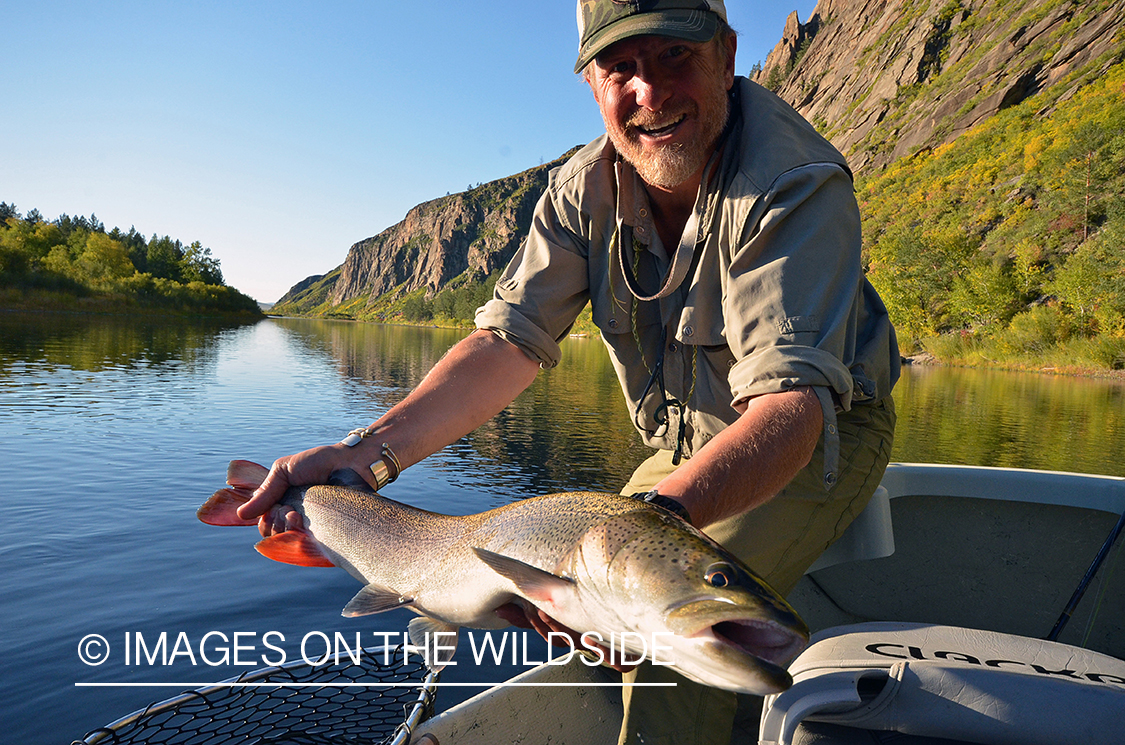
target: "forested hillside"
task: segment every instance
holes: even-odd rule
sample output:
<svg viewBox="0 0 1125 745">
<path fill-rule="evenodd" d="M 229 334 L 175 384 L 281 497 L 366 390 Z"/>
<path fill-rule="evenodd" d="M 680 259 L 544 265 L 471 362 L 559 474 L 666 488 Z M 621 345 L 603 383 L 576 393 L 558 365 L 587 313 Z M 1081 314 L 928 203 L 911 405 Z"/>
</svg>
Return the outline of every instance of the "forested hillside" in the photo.
<svg viewBox="0 0 1125 745">
<path fill-rule="evenodd" d="M 1125 368 L 1125 64 L 1120 63 L 1067 98 L 1060 86 L 992 117 L 949 144 L 898 161 L 856 181 L 863 217 L 869 277 L 885 299 L 907 350 L 916 343 L 942 359 L 1023 366 L 1064 365 Z"/>
<path fill-rule="evenodd" d="M 88 218 L 63 215 L 49 222 L 35 209 L 22 216 L 14 204 L 0 203 L 0 307 L 11 309 L 129 310 L 138 309 L 200 314 L 217 313 L 259 316 L 257 302 L 225 284 L 218 260 L 197 241 L 186 245 L 167 236 L 146 239 L 133 228 L 123 233 L 117 226 L 108 232 L 94 214 Z"/>
<path fill-rule="evenodd" d="M 755 76 L 806 116 L 846 155 L 855 172 L 863 216 L 868 275 L 885 298 L 907 355 L 924 350 L 945 361 L 1018 367 L 1125 368 L 1125 71 L 1125 2 L 1105 0 L 821 0 L 804 24 L 792 13 L 780 41 Z"/>
</svg>

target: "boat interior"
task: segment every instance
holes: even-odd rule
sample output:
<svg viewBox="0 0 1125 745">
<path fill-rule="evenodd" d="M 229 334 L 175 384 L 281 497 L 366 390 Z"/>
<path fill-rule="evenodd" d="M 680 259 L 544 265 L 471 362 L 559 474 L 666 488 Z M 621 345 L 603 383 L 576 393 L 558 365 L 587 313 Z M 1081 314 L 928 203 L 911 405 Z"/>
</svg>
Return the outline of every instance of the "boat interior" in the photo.
<svg viewBox="0 0 1125 745">
<path fill-rule="evenodd" d="M 957 743 L 1120 743 L 1125 711 L 1125 576 L 1114 540 L 1125 522 L 1125 478 L 1020 469 L 892 463 L 868 507 L 807 573 L 788 599 L 815 632 L 810 646 L 789 666 L 795 682 L 789 690 L 766 698 L 760 721 L 758 743 L 945 745 Z M 507 742 L 614 742 L 621 722 L 621 690 L 613 672 L 600 667 L 542 665 L 455 706 L 420 725 L 411 741 L 438 745 Z"/>
</svg>

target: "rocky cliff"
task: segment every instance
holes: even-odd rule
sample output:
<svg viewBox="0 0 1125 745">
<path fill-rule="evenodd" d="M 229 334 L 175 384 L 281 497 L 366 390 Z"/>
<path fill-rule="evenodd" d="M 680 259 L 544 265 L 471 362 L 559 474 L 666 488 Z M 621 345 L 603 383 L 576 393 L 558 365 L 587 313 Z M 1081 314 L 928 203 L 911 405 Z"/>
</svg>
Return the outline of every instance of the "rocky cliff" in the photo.
<svg viewBox="0 0 1125 745">
<path fill-rule="evenodd" d="M 858 175 L 876 173 L 893 161 L 951 141 L 983 120 L 1055 85 L 1066 89 L 1054 102 L 1063 101 L 1125 57 L 1125 2 L 1121 0 L 821 0 L 804 24 L 795 13 L 788 18 L 781 39 L 754 77 L 793 105 L 843 152 Z M 476 280 L 488 275 L 508 262 L 527 231 L 534 205 L 545 186 L 551 163 L 459 194 L 424 203 L 411 210 L 400 224 L 352 246 L 344 265 L 321 277 L 309 278 L 296 286 L 273 308 L 276 313 L 307 313 L 383 319 L 392 299 L 423 288 L 429 298 L 453 280 Z"/>
<path fill-rule="evenodd" d="M 401 296 L 423 287 L 430 296 L 457 278 L 480 279 L 503 267 L 511 259 L 528 230 L 535 204 L 546 187 L 549 170 L 561 163 L 562 159 L 456 194 L 429 201 L 412 208 L 401 222 L 374 236 L 353 244 L 343 265 L 328 274 L 307 278 L 290 289 L 275 305 L 274 313 L 325 313 L 346 305 L 351 309 L 344 315 L 363 316 L 363 310 L 388 293 Z"/>
<path fill-rule="evenodd" d="M 821 130 L 841 150 L 857 172 L 875 169 L 919 150 L 947 143 L 983 120 L 1061 81 L 1076 88 L 1121 59 L 1125 48 L 1125 3 L 1115 0 L 820 0 L 810 18 L 802 24 L 795 12 L 789 16 L 780 41 L 761 66 L 754 79 L 771 88 Z M 1085 68 L 1090 74 L 1077 80 L 1072 74 Z"/>
</svg>

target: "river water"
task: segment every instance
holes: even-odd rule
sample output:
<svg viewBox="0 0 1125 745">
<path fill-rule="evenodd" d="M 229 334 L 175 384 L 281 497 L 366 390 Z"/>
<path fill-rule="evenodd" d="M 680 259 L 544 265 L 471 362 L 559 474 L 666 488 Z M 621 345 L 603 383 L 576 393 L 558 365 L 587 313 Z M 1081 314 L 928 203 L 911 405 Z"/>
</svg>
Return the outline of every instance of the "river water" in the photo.
<svg viewBox="0 0 1125 745">
<path fill-rule="evenodd" d="M 456 331 L 278 318 L 243 327 L 74 315 L 0 313 L 0 472 L 7 531 L 0 545 L 0 676 L 6 692 L 0 704 L 5 742 L 66 742 L 180 689 L 75 686 L 93 682 L 213 682 L 262 666 L 262 636 L 276 630 L 293 660 L 300 640 L 311 632 L 402 629 L 405 612 L 345 620 L 338 613 L 359 587 L 344 571 L 294 568 L 266 560 L 252 550 L 256 530 L 204 527 L 193 514 L 200 503 L 223 483 L 227 461 L 238 457 L 267 464 L 277 456 L 340 439 L 349 429 L 368 424 L 403 396 L 463 333 Z M 598 340 L 568 339 L 563 366 L 541 374 L 534 385 L 494 421 L 404 474 L 386 495 L 430 510 L 464 514 L 494 507 L 522 497 L 572 489 L 617 490 L 645 454 L 628 421 L 606 353 Z M 1125 475 L 1125 384 L 1115 381 L 936 368 L 908 368 L 894 394 L 900 417 L 894 460 L 1008 466 Z M 127 634 L 154 640 L 163 632 L 197 646 L 209 631 L 250 640 L 238 666 L 193 665 L 185 653 L 168 665 L 125 663 L 122 649 Z M 110 650 L 105 663 L 90 667 L 78 655 L 80 644 L 91 633 L 103 636 Z"/>
</svg>

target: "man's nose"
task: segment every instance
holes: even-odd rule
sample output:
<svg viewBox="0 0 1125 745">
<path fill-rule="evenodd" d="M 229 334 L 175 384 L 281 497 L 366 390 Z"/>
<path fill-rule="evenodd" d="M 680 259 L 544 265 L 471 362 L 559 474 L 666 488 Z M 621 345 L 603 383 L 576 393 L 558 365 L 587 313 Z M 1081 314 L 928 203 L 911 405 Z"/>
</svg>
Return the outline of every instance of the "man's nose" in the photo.
<svg viewBox="0 0 1125 745">
<path fill-rule="evenodd" d="M 633 79 L 635 97 L 637 105 L 652 111 L 659 111 L 672 94 L 672 87 L 668 78 L 656 70 L 649 68 L 638 70 Z"/>
</svg>

